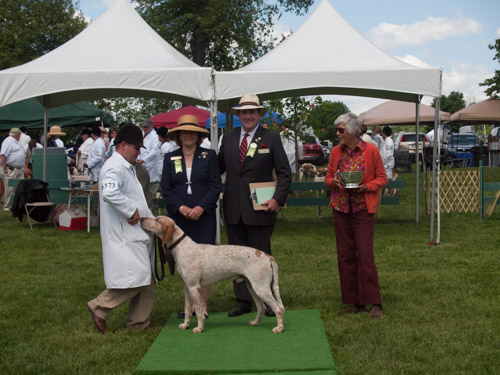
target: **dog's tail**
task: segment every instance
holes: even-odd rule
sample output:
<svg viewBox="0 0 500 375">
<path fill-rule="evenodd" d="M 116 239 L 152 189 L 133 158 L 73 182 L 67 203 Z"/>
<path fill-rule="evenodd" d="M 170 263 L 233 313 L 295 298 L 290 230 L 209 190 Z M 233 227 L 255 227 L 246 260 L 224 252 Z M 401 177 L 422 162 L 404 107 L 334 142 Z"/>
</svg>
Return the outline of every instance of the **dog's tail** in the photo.
<svg viewBox="0 0 500 375">
<path fill-rule="evenodd" d="M 274 260 L 271 264 L 272 271 L 273 277 L 272 287 L 275 298 L 284 310 L 284 306 L 280 296 L 279 285 L 278 268 L 278 264 Z"/>
</svg>

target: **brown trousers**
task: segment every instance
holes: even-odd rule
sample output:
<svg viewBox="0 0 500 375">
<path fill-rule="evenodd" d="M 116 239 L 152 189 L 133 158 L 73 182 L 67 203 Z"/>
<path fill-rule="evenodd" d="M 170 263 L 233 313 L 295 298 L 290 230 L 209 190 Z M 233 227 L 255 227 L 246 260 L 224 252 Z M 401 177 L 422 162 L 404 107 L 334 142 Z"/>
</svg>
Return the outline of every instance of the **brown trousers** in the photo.
<svg viewBox="0 0 500 375">
<path fill-rule="evenodd" d="M 111 310 L 129 301 L 130 301 L 129 309 L 127 319 L 127 328 L 144 329 L 150 324 L 150 318 L 155 298 L 155 292 L 156 286 L 152 276 L 152 281 L 150 285 L 135 288 L 125 289 L 106 289 L 95 298 L 88 303 L 89 308 L 99 317 L 106 320 Z"/>
<path fill-rule="evenodd" d="M 347 304 L 351 304 L 358 303 L 362 305 L 367 305 L 382 304 L 379 286 L 378 272 L 375 263 L 373 245 L 375 221 L 375 214 L 370 214 L 365 210 L 354 213 L 343 213 L 333 209 L 333 214 L 337 249 L 338 265 L 342 297 L 342 303 Z"/>
</svg>

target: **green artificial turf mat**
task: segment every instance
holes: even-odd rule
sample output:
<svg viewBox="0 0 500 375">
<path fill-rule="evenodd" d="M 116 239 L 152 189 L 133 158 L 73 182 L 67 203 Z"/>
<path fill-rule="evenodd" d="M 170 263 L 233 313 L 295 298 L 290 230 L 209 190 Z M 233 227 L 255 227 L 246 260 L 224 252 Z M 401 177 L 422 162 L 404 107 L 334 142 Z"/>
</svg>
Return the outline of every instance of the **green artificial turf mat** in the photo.
<svg viewBox="0 0 500 375">
<path fill-rule="evenodd" d="M 190 330 L 177 329 L 182 320 L 177 318 L 176 314 L 172 314 L 164 327 L 134 372 L 134 374 L 166 374 L 170 375 L 183 374 L 205 374 L 246 375 L 258 373 L 262 375 L 279 373 L 283 375 L 311 374 L 322 375 L 336 375 L 335 367 L 319 310 L 285 311 L 284 325 L 285 331 L 281 334 L 272 334 L 272 329 L 276 324 L 276 318 L 263 317 L 260 326 L 248 326 L 248 322 L 254 318 L 255 312 L 230 319 L 226 313 L 211 313 L 209 319 L 205 321 L 205 331 L 201 334 L 193 334 L 191 330 L 197 323 L 196 318 L 192 318 Z"/>
</svg>

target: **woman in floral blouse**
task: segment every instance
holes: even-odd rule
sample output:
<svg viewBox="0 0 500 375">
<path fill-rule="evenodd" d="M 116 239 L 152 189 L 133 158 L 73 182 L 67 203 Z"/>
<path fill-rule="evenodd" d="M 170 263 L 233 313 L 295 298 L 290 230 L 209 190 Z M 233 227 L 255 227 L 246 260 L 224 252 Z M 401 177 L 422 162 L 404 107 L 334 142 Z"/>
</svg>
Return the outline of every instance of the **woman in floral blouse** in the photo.
<svg viewBox="0 0 500 375">
<path fill-rule="evenodd" d="M 373 245 L 375 221 L 375 214 L 379 197 L 379 190 L 387 183 L 387 179 L 380 153 L 377 147 L 364 141 L 360 138 L 362 122 L 351 112 L 338 117 L 335 123 L 337 136 L 340 144 L 332 149 L 325 181 L 327 187 L 332 188 L 330 204 L 333 212 L 338 261 L 342 298 L 342 303 L 352 306 L 341 310 L 340 314 L 350 314 L 368 311 L 365 305 L 372 305 L 370 312 L 370 317 L 377 318 L 383 315 L 383 311 L 377 269 L 375 263 Z M 348 190 L 337 175 L 342 171 L 363 171 L 362 181 L 358 188 Z"/>
</svg>

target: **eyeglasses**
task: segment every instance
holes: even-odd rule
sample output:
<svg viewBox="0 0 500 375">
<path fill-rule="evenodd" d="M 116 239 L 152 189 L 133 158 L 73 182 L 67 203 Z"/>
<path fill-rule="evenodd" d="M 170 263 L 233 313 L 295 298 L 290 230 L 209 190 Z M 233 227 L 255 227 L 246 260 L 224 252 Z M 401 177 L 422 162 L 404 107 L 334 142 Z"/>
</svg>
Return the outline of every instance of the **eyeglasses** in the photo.
<svg viewBox="0 0 500 375">
<path fill-rule="evenodd" d="M 336 132 L 341 133 L 339 134 L 344 134 L 345 132 L 345 128 L 336 128 Z"/>
</svg>

